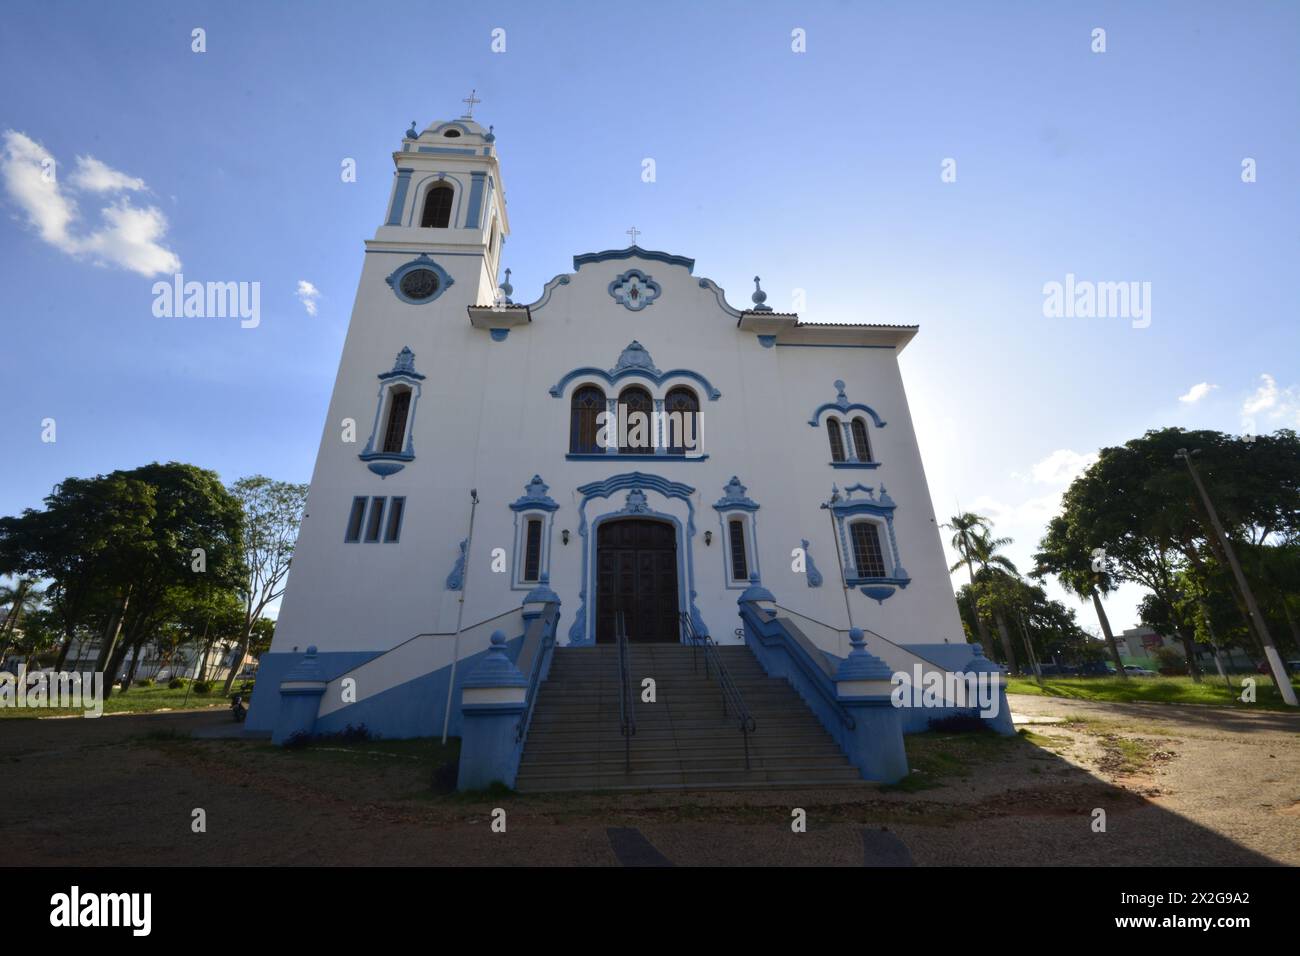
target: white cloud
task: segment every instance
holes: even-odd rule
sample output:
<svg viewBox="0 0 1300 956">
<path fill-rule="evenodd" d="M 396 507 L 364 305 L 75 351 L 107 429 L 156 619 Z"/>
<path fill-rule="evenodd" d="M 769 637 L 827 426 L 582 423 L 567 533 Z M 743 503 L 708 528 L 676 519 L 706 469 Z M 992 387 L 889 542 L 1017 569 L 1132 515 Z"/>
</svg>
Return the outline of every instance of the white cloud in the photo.
<svg viewBox="0 0 1300 956">
<path fill-rule="evenodd" d="M 1079 453 L 1069 449 L 1058 449 L 1032 466 L 1031 473 L 1033 482 L 1057 485 L 1067 485 L 1098 459 L 1096 453 Z"/>
<path fill-rule="evenodd" d="M 1049 521 L 1060 512 L 1061 492 L 1054 492 L 1049 494 L 1028 499 L 1017 504 L 1008 504 L 987 496 L 978 497 L 969 510 L 991 519 L 996 536 L 1010 536 L 1019 541 L 1029 532 L 1043 533 Z M 1030 543 L 1037 544 L 1037 538 L 1033 537 Z"/>
<path fill-rule="evenodd" d="M 1242 406 L 1243 427 L 1246 432 L 1254 434 L 1260 431 L 1255 416 L 1261 415 L 1269 426 L 1300 428 L 1300 387 L 1294 386 L 1280 388 L 1273 376 L 1267 373 L 1260 373 L 1261 383 L 1253 395 L 1246 399 Z"/>
<path fill-rule="evenodd" d="M 1188 404 L 1193 404 L 1199 401 L 1219 386 L 1206 382 L 1202 382 L 1192 386 L 1187 393 L 1179 397 L 1180 402 Z"/>
<path fill-rule="evenodd" d="M 315 316 L 317 312 L 317 299 L 321 296 L 319 291 L 310 281 L 299 279 L 297 288 L 296 296 L 302 303 L 308 315 Z"/>
<path fill-rule="evenodd" d="M 1253 415 L 1275 407 L 1278 400 L 1278 390 L 1275 379 L 1266 372 L 1260 375 L 1262 383 L 1254 395 L 1243 404 L 1242 412 L 1246 415 Z"/>
<path fill-rule="evenodd" d="M 22 133 L 6 129 L 0 154 L 0 177 L 9 196 L 44 242 L 71 256 L 86 257 L 99 264 L 122 268 L 148 277 L 180 271 L 181 259 L 163 244 L 168 226 L 165 216 L 155 206 L 136 207 L 123 195 L 101 210 L 101 223 L 98 229 L 79 228 L 82 219 L 75 198 L 59 185 L 54 157 L 38 143 Z M 70 187 L 98 193 L 146 190 L 144 182 L 120 172 L 91 157 L 78 157 L 76 169 L 70 178 Z"/>
<path fill-rule="evenodd" d="M 77 165 L 70 181 L 77 188 L 95 192 L 140 191 L 147 189 L 143 179 L 132 177 L 108 166 L 100 160 L 87 156 L 78 156 L 76 160 Z"/>
</svg>

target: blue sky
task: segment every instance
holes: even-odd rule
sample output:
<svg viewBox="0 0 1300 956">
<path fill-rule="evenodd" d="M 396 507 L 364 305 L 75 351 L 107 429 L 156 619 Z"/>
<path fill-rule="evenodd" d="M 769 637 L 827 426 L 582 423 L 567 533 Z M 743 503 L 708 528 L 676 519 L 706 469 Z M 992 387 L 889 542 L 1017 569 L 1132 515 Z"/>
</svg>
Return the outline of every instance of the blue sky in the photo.
<svg viewBox="0 0 1300 956">
<path fill-rule="evenodd" d="M 0 39 L 0 282 L 6 293 L 0 356 L 0 514 L 35 506 L 57 480 L 172 458 L 211 467 L 228 480 L 256 472 L 299 482 L 309 478 L 367 239 L 384 216 L 395 149 L 407 124 L 457 116 L 471 87 L 478 90 L 477 118 L 496 127 L 514 230 L 505 251 L 518 301 L 528 301 L 578 253 L 623 245 L 633 223 L 643 246 L 685 255 L 743 304 L 758 273 L 778 310 L 804 289 L 806 321 L 916 322 L 922 330 L 901 359 L 940 520 L 960 507 L 992 515 L 1023 569 L 1062 488 L 1096 449 L 1165 425 L 1260 431 L 1300 426 L 1300 333 L 1293 287 L 1300 250 L 1300 5 L 1292 3 L 579 4 L 243 3 L 51 3 L 8 9 Z M 235 319 L 155 319 L 150 285 L 177 260 L 188 279 L 261 282 L 261 325 L 243 330 Z M 1151 282 L 1150 327 L 1121 318 L 1045 318 L 1042 286 L 1070 274 L 1095 282 Z M 40 155 L 57 160 L 57 191 L 42 190 L 23 175 Z M 1137 591 L 1127 589 L 1110 602 L 1117 627 L 1134 625 Z M 312 315 L 296 293 L 304 280 L 319 291 Z M 57 442 L 41 442 L 42 419 L 57 420 Z M 357 160 L 357 182 L 340 181 L 343 159 Z M 207 52 L 191 52 L 193 28 L 206 30 Z M 657 182 L 641 182 L 644 157 L 656 160 Z M 1244 158 L 1256 160 L 1257 182 L 1241 182 Z M 505 29 L 506 52 L 491 52 L 492 29 Z M 1092 30 L 1106 30 L 1106 52 L 1092 53 Z M 941 163 L 956 160 L 956 182 L 941 182 Z M 794 29 L 806 30 L 806 53 L 791 51 Z"/>
</svg>

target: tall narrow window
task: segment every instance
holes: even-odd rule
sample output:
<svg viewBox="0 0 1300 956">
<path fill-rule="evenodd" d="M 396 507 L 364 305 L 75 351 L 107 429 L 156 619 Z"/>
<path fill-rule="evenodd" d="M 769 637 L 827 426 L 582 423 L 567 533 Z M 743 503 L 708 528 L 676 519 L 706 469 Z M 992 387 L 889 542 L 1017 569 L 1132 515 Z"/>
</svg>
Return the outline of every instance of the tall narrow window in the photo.
<svg viewBox="0 0 1300 956">
<path fill-rule="evenodd" d="M 856 456 L 860 462 L 871 462 L 871 456 L 866 425 L 864 420 L 860 417 L 855 417 L 851 423 L 851 428 Z"/>
<path fill-rule="evenodd" d="M 365 542 L 379 542 L 386 499 L 382 497 L 373 497 L 371 502 L 365 537 Z"/>
<path fill-rule="evenodd" d="M 728 524 L 731 555 L 732 579 L 738 581 L 748 580 L 749 576 L 744 528 L 745 522 L 740 519 L 731 519 Z"/>
<path fill-rule="evenodd" d="M 684 387 L 676 387 L 669 391 L 664 401 L 666 439 L 669 455 L 684 455 L 688 452 L 699 452 L 699 399 L 691 389 Z"/>
<path fill-rule="evenodd" d="M 399 539 L 405 501 L 405 497 L 393 497 L 389 506 L 384 541 L 388 543 L 396 543 Z"/>
<path fill-rule="evenodd" d="M 390 406 L 384 434 L 383 453 L 401 453 L 404 449 L 404 439 L 412 392 L 409 388 L 394 388 L 390 394 Z"/>
<path fill-rule="evenodd" d="M 594 386 L 585 386 L 574 392 L 571 404 L 571 424 L 570 453 L 598 453 L 603 451 L 597 440 L 599 430 L 598 417 L 601 413 L 606 411 L 606 399 L 602 390 Z"/>
<path fill-rule="evenodd" d="M 527 523 L 526 535 L 525 560 L 523 580 L 530 582 L 538 582 L 541 557 L 542 520 L 538 519 L 530 519 Z"/>
<path fill-rule="evenodd" d="M 880 541 L 878 525 L 868 521 L 860 521 L 850 525 L 854 560 L 859 578 L 882 578 L 887 575 Z"/>
<path fill-rule="evenodd" d="M 652 454 L 654 450 L 654 441 L 653 400 L 648 391 L 638 386 L 626 388 L 619 396 L 619 428 L 625 416 L 627 422 L 626 435 L 620 436 L 620 440 L 626 438 L 627 444 L 620 444 L 620 454 Z"/>
<path fill-rule="evenodd" d="M 421 228 L 445 228 L 449 225 L 452 206 L 453 190 L 451 186 L 444 184 L 438 184 L 429 189 L 426 195 L 421 220 Z"/>
<path fill-rule="evenodd" d="M 349 516 L 345 536 L 345 542 L 357 542 L 360 537 L 367 499 L 363 497 L 354 497 Z"/>
<path fill-rule="evenodd" d="M 826 419 L 827 432 L 830 444 L 832 462 L 845 462 L 845 453 L 842 430 L 840 421 L 832 416 Z"/>
</svg>

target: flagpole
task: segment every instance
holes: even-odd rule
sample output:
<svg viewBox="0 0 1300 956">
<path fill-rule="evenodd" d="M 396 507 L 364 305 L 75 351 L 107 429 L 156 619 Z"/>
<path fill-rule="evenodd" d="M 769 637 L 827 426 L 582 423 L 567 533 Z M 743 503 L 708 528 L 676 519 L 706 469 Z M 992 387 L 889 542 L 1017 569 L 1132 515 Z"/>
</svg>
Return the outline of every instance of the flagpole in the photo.
<svg viewBox="0 0 1300 956">
<path fill-rule="evenodd" d="M 471 488 L 471 512 L 462 572 L 460 594 L 458 604 L 458 615 L 454 641 L 453 659 L 451 665 L 449 684 L 441 740 L 444 746 L 447 741 L 460 645 L 460 635 L 462 630 L 465 595 L 471 563 L 472 540 L 475 512 L 478 501 L 477 490 Z"/>
</svg>

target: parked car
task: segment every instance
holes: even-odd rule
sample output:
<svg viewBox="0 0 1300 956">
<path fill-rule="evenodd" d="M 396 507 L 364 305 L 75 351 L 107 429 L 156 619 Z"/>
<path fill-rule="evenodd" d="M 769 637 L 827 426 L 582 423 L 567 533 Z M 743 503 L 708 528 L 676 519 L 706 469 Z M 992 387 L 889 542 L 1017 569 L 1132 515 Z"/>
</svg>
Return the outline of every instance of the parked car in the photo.
<svg viewBox="0 0 1300 956">
<path fill-rule="evenodd" d="M 1043 663 L 1039 668 L 1042 676 L 1046 677 L 1051 676 L 1069 676 L 1079 674 L 1079 669 L 1073 666 L 1065 664 Z"/>
<path fill-rule="evenodd" d="M 1107 662 L 1101 661 L 1091 661 L 1080 665 L 1079 672 L 1081 676 L 1116 676 L 1116 671 L 1113 665 Z"/>
<path fill-rule="evenodd" d="M 1288 674 L 1295 675 L 1300 674 L 1300 660 L 1287 660 L 1282 663 Z M 1272 672 L 1267 660 L 1256 665 L 1256 673 L 1267 675 Z"/>
<path fill-rule="evenodd" d="M 1124 665 L 1125 672 L 1130 676 L 1149 677 L 1156 677 L 1158 673 L 1152 670 L 1135 665 Z"/>
</svg>

